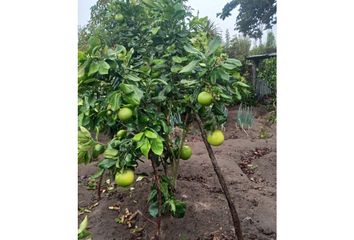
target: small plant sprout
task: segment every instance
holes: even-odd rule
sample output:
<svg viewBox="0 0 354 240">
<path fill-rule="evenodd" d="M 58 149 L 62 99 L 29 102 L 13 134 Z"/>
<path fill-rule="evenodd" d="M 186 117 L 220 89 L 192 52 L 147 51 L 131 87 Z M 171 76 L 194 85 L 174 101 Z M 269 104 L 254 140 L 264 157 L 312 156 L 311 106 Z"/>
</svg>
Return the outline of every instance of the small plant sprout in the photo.
<svg viewBox="0 0 354 240">
<path fill-rule="evenodd" d="M 241 104 L 237 112 L 236 117 L 236 124 L 239 127 L 248 135 L 248 134 L 245 129 L 249 129 L 251 128 L 253 124 L 254 118 L 252 111 L 253 110 L 249 107 L 243 107 L 242 104 Z"/>
</svg>

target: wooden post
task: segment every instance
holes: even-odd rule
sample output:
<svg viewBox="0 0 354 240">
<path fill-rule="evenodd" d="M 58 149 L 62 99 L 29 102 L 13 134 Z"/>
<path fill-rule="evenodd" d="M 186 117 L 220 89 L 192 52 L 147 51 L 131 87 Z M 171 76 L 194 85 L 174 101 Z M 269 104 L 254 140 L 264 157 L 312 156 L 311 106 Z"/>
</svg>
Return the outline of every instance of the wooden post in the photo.
<svg viewBox="0 0 354 240">
<path fill-rule="evenodd" d="M 256 62 L 254 61 L 252 61 L 252 84 L 255 89 L 256 86 Z"/>
</svg>

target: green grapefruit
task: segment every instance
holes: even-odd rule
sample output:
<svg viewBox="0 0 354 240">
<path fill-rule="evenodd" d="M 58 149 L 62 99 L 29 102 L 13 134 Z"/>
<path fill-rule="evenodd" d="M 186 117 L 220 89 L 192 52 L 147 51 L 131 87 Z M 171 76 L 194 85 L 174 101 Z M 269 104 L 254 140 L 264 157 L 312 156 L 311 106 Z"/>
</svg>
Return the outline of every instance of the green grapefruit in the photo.
<svg viewBox="0 0 354 240">
<path fill-rule="evenodd" d="M 186 145 L 185 144 L 182 148 L 180 156 L 180 158 L 184 160 L 188 160 L 191 156 L 192 154 L 192 150 L 190 146 Z"/>
<path fill-rule="evenodd" d="M 124 171 L 123 172 L 123 173 L 118 172 L 115 176 L 115 181 L 117 185 L 122 187 L 126 187 L 130 185 L 134 182 L 135 178 L 135 174 L 133 170 L 128 169 Z"/>
<path fill-rule="evenodd" d="M 119 130 L 117 133 L 118 140 L 119 139 L 120 139 L 126 136 L 127 132 L 126 130 L 122 129 L 123 130 Z"/>
<path fill-rule="evenodd" d="M 131 109 L 126 107 L 122 108 L 121 108 L 118 113 L 118 118 L 123 121 L 127 121 L 128 120 L 132 117 L 133 113 Z"/>
<path fill-rule="evenodd" d="M 210 134 L 208 135 L 207 140 L 209 143 L 210 144 L 214 146 L 220 146 L 224 141 L 224 135 L 222 131 L 220 130 L 216 130 L 214 131 Z"/>
<path fill-rule="evenodd" d="M 124 18 L 125 17 L 121 14 L 117 14 L 116 16 L 115 14 L 115 20 L 119 22 L 123 22 Z"/>
<path fill-rule="evenodd" d="M 206 106 L 210 105 L 213 99 L 212 95 L 209 93 L 204 91 L 200 93 L 199 94 L 197 99 L 198 101 L 198 103 L 204 106 Z"/>
<path fill-rule="evenodd" d="M 100 144 L 96 144 L 94 147 L 93 153 L 94 157 L 96 157 L 103 153 L 105 149 L 103 145 Z"/>
</svg>

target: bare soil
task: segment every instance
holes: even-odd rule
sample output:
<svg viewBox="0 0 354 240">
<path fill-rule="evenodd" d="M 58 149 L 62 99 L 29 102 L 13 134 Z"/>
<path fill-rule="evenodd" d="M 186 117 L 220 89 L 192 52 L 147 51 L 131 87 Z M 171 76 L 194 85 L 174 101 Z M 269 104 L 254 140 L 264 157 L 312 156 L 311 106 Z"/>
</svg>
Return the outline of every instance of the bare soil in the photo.
<svg viewBox="0 0 354 240">
<path fill-rule="evenodd" d="M 270 115 L 263 106 L 253 109 L 255 118 L 253 127 L 245 132 L 236 127 L 235 120 L 237 109 L 229 109 L 229 118 L 225 126 L 225 140 L 224 144 L 213 149 L 224 176 L 240 218 L 245 240 L 276 240 L 276 125 L 268 122 Z M 180 175 L 178 179 L 176 197 L 185 201 L 187 205 L 185 217 L 180 219 L 168 216 L 162 218 L 162 239 L 171 240 L 197 240 L 208 239 L 212 240 L 235 239 L 232 221 L 226 200 L 222 192 L 205 147 L 196 128 L 186 138 L 193 150 L 193 156 L 187 161 L 180 161 Z M 137 169 L 137 174 L 145 174 L 149 176 L 140 181 L 136 182 L 132 190 L 125 190 L 117 188 L 109 191 L 106 181 L 109 176 L 104 176 L 102 200 L 98 201 L 97 190 L 88 190 L 88 177 L 97 171 L 96 163 L 79 166 L 78 180 L 79 204 L 79 223 L 86 214 L 89 219 L 89 230 L 92 234 L 92 240 L 151 239 L 155 232 L 155 226 L 139 215 L 132 219 L 130 229 L 128 224 L 119 224 L 114 219 L 126 213 L 132 214 L 138 210 L 148 217 L 147 201 L 152 179 L 152 166 L 147 162 L 139 165 Z"/>
</svg>

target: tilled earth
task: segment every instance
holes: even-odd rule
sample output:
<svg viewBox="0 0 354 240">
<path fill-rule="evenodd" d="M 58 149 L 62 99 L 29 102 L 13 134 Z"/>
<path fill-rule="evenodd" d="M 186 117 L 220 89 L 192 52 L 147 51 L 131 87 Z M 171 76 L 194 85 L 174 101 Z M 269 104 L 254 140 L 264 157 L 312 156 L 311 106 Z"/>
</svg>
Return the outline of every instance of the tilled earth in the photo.
<svg viewBox="0 0 354 240">
<path fill-rule="evenodd" d="M 261 106 L 254 110 L 255 119 L 253 127 L 246 133 L 235 126 L 236 109 L 229 110 L 229 119 L 225 126 L 225 141 L 223 145 L 213 148 L 219 165 L 223 173 L 231 195 L 239 215 L 245 240 L 276 240 L 276 127 L 267 122 L 270 115 Z M 187 161 L 181 161 L 177 187 L 176 197 L 185 201 L 187 205 L 186 213 L 183 219 L 179 219 L 167 216 L 162 219 L 162 239 L 171 240 L 186 240 L 209 239 L 213 240 L 230 239 L 235 239 L 233 232 L 232 221 L 226 200 L 222 192 L 205 147 L 198 132 L 196 127 L 187 139 L 193 150 L 193 156 Z M 97 171 L 96 163 L 79 166 L 78 186 L 79 196 L 79 223 L 86 214 L 89 219 L 88 229 L 92 234 L 92 240 L 151 239 L 156 227 L 136 212 L 139 211 L 148 218 L 147 200 L 152 180 L 152 169 L 149 163 L 140 164 L 137 170 L 137 174 L 145 174 L 149 176 L 140 181 L 136 182 L 133 190 L 126 190 L 110 188 L 111 184 L 106 182 L 108 176 L 104 176 L 102 199 L 98 201 L 97 190 L 89 190 L 88 177 Z M 124 224 L 119 224 L 115 220 L 125 214 Z"/>
</svg>

